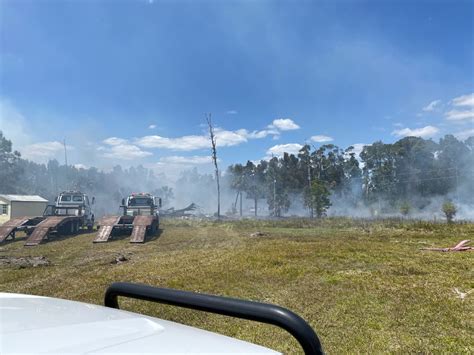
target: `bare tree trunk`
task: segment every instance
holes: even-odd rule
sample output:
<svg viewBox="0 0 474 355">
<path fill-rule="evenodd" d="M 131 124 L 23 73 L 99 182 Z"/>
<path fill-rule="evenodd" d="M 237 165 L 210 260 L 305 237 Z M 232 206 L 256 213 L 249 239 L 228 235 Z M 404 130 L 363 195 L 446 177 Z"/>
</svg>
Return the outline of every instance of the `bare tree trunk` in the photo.
<svg viewBox="0 0 474 355">
<path fill-rule="evenodd" d="M 220 219 L 220 190 L 219 171 L 217 161 L 216 140 L 213 127 L 212 122 L 211 114 L 209 113 L 207 114 L 206 115 L 206 120 L 208 124 L 209 128 L 209 132 L 211 143 L 212 158 L 215 168 L 215 172 L 217 187 L 218 202 L 217 203 L 217 218 Z"/>
<path fill-rule="evenodd" d="M 240 190 L 240 217 L 242 217 L 242 193 Z"/>
</svg>

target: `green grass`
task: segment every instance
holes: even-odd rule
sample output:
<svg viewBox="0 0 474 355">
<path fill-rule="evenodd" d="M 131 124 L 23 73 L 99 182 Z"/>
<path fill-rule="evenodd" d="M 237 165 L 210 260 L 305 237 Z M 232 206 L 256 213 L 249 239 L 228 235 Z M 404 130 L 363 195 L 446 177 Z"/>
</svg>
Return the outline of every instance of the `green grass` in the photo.
<svg viewBox="0 0 474 355">
<path fill-rule="evenodd" d="M 444 253 L 420 251 L 423 246 L 451 246 L 463 239 L 474 239 L 474 225 L 469 223 L 449 225 L 423 222 L 393 221 L 373 222 L 361 220 L 337 219 L 318 221 L 296 219 L 276 222 L 269 221 L 211 222 L 163 221 L 161 237 L 141 245 L 130 245 L 127 237 L 104 244 L 93 245 L 91 234 L 57 240 L 32 248 L 24 247 L 22 238 L 2 246 L 0 256 L 45 256 L 52 262 L 51 266 L 21 269 L 12 267 L 1 267 L 0 291 L 28 293 L 102 304 L 105 287 L 115 281 L 128 281 L 274 303 L 293 310 L 307 320 L 318 333 L 325 349 L 330 354 L 357 353 L 474 353 L 474 292 L 461 301 L 452 290 L 456 287 L 464 292 L 474 288 L 473 252 Z M 270 326 L 140 301 L 120 300 L 122 308 L 188 324 L 264 345 L 289 354 L 299 353 L 297 345 L 287 333 Z M 130 260 L 122 264 L 110 264 L 119 253 L 130 256 Z M 265 232 L 265 236 L 249 237 L 255 231 Z"/>
</svg>

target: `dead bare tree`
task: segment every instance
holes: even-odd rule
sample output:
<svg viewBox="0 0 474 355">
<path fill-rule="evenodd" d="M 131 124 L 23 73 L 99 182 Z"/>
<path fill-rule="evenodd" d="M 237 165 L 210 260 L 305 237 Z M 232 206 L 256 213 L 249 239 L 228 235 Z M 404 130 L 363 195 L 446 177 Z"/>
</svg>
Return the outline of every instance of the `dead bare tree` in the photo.
<svg viewBox="0 0 474 355">
<path fill-rule="evenodd" d="M 205 115 L 207 123 L 208 123 L 209 130 L 209 134 L 211 142 L 212 159 L 215 167 L 215 172 L 217 187 L 217 195 L 218 199 L 217 204 L 217 218 L 220 219 L 220 190 L 219 171 L 217 161 L 216 140 L 215 134 L 214 133 L 214 129 L 212 124 L 212 120 L 211 113 L 209 113 Z"/>
</svg>

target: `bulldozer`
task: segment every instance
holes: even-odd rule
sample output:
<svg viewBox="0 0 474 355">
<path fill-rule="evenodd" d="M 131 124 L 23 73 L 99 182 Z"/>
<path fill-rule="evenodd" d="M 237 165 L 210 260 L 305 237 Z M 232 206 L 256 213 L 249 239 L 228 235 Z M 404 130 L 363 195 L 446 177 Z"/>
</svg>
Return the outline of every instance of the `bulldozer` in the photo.
<svg viewBox="0 0 474 355">
<path fill-rule="evenodd" d="M 0 226 L 0 243 L 9 239 L 15 239 L 16 232 L 21 231 L 25 232 L 28 236 L 24 246 L 35 246 L 52 236 L 69 235 L 73 235 L 78 234 L 80 230 L 85 229 L 92 231 L 94 223 L 94 215 L 92 209 L 95 200 L 94 196 L 90 202 L 88 195 L 79 191 L 63 191 L 55 198 L 55 203 L 47 206 L 42 216 L 32 217 L 19 217 L 11 220 Z"/>
<path fill-rule="evenodd" d="M 130 240 L 131 243 L 144 243 L 146 235 L 152 236 L 156 234 L 159 228 L 159 209 L 162 204 L 161 198 L 156 197 L 148 193 L 133 193 L 126 198 L 122 199 L 122 203 L 120 207 L 122 210 L 122 215 L 118 216 L 105 216 L 101 218 L 97 224 L 98 232 L 96 238 L 92 241 L 95 243 L 101 243 L 106 242 L 113 236 L 128 233 L 131 235 Z"/>
</svg>

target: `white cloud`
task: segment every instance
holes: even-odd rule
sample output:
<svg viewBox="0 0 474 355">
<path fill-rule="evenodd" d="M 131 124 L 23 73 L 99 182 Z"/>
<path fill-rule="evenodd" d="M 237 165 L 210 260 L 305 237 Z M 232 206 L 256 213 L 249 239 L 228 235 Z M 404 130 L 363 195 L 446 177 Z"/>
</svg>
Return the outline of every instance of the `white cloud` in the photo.
<svg viewBox="0 0 474 355">
<path fill-rule="evenodd" d="M 158 148 L 179 151 L 189 151 L 210 148 L 210 140 L 208 135 L 192 135 L 173 138 L 164 137 L 156 135 L 141 137 L 135 141 L 137 145 L 148 148 Z M 231 131 L 220 128 L 215 128 L 216 143 L 218 147 L 222 147 L 235 146 L 246 142 L 250 139 L 261 139 L 266 137 L 269 135 L 277 135 L 280 133 L 274 129 L 267 129 L 259 131 L 252 131 L 250 132 L 245 129 L 240 129 L 235 131 Z"/>
<path fill-rule="evenodd" d="M 314 135 L 316 136 L 312 136 L 311 139 L 314 142 L 316 142 L 320 143 L 333 141 L 334 139 L 331 137 L 323 135 Z"/>
<path fill-rule="evenodd" d="M 155 129 L 157 126 L 154 124 L 150 124 L 148 127 L 148 129 Z"/>
<path fill-rule="evenodd" d="M 99 146 L 97 149 L 101 154 L 102 157 L 114 159 L 130 160 L 139 158 L 143 158 L 151 155 L 153 153 L 141 150 L 138 146 L 131 144 L 125 139 L 115 137 L 111 137 L 104 140 L 103 142 L 109 146 L 107 147 Z"/>
<path fill-rule="evenodd" d="M 451 103 L 455 106 L 467 106 L 474 107 L 474 93 L 472 93 L 470 94 L 464 95 L 453 99 Z"/>
<path fill-rule="evenodd" d="M 238 114 L 238 111 L 234 110 L 229 110 L 225 113 L 231 115 L 235 115 Z"/>
<path fill-rule="evenodd" d="M 42 161 L 55 158 L 57 157 L 58 153 L 64 153 L 64 147 L 63 143 L 56 141 L 51 141 L 49 142 L 44 142 L 31 144 L 23 147 L 20 151 L 23 157 L 27 159 L 34 160 L 42 160 Z M 71 146 L 67 146 L 67 150 L 71 150 L 75 148 Z"/>
<path fill-rule="evenodd" d="M 209 148 L 210 147 L 209 138 L 203 135 L 199 136 L 195 135 L 186 136 L 175 138 L 169 138 L 156 135 L 147 136 L 137 139 L 135 143 L 142 147 L 151 148 L 157 148 L 173 150 L 184 151 L 188 151 L 200 149 Z"/>
<path fill-rule="evenodd" d="M 252 139 L 261 139 L 271 135 L 276 140 L 283 131 L 298 129 L 300 127 L 290 119 L 277 119 L 263 130 L 248 131 L 247 129 L 239 129 L 234 131 L 226 130 L 222 128 L 215 128 L 216 143 L 218 147 L 227 147 L 239 145 L 247 142 Z M 134 141 L 136 145 L 147 148 L 155 148 L 172 150 L 177 151 L 190 151 L 210 148 L 210 141 L 206 131 L 206 134 L 198 135 L 191 135 L 173 138 L 156 135 L 150 135 L 139 138 Z M 103 142 L 110 145 L 117 144 L 124 144 L 119 138 L 112 137 Z"/>
<path fill-rule="evenodd" d="M 211 157 L 209 156 L 169 156 L 167 157 L 163 157 L 159 159 L 159 162 L 162 163 L 176 164 L 195 165 L 208 164 L 212 163 Z"/>
<path fill-rule="evenodd" d="M 437 127 L 431 126 L 424 126 L 426 127 L 418 128 L 414 129 L 406 128 L 395 130 L 391 133 L 394 135 L 400 137 L 412 136 L 421 137 L 429 137 L 433 136 L 438 133 L 439 129 Z"/>
<path fill-rule="evenodd" d="M 431 102 L 426 106 L 421 109 L 425 112 L 430 112 L 435 111 L 435 110 L 439 105 L 441 102 L 441 100 L 435 100 Z"/>
<path fill-rule="evenodd" d="M 446 119 L 452 121 L 464 122 L 465 121 L 474 121 L 474 109 L 470 109 L 472 110 L 461 110 L 463 111 L 456 110 L 452 110 L 445 113 Z"/>
<path fill-rule="evenodd" d="M 291 119 L 287 118 L 285 119 L 275 119 L 269 127 L 270 128 L 275 128 L 281 131 L 295 130 L 301 128 Z"/>
<path fill-rule="evenodd" d="M 267 157 L 267 159 L 273 155 L 279 157 L 283 156 L 283 153 L 285 153 L 297 155 L 299 151 L 303 146 L 301 144 L 295 143 L 288 143 L 290 144 L 286 144 L 276 145 L 268 149 L 266 153 Z"/>
<path fill-rule="evenodd" d="M 219 146 L 233 146 L 238 145 L 247 141 L 249 137 L 249 133 L 245 129 L 241 129 L 236 131 L 228 131 L 220 128 L 216 128 L 215 131 L 216 144 Z M 209 138 L 208 142 L 207 146 L 209 146 Z"/>
<path fill-rule="evenodd" d="M 107 144 L 108 145 L 113 146 L 122 145 L 127 143 L 127 140 L 120 138 L 115 137 L 111 137 L 104 140 L 103 139 L 103 143 Z"/>
<path fill-rule="evenodd" d="M 456 133 L 454 134 L 458 139 L 463 140 L 464 140 L 472 136 L 474 136 L 474 128 L 472 129 L 464 130 Z"/>
</svg>

